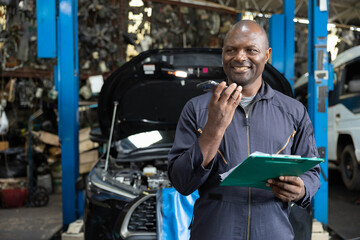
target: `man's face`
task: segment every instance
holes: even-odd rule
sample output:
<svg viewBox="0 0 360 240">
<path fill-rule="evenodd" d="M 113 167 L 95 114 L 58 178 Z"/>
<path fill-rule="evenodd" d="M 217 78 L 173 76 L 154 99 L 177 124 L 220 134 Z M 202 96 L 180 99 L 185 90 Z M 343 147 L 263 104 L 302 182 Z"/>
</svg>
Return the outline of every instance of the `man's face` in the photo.
<svg viewBox="0 0 360 240">
<path fill-rule="evenodd" d="M 222 53 L 223 65 L 224 70 L 230 83 L 236 83 L 244 87 L 258 81 L 262 82 L 262 74 L 265 65 L 270 55 L 271 49 L 267 48 L 266 36 L 258 28 L 254 28 L 253 26 L 244 25 L 232 30 L 228 34 L 225 39 Z"/>
</svg>

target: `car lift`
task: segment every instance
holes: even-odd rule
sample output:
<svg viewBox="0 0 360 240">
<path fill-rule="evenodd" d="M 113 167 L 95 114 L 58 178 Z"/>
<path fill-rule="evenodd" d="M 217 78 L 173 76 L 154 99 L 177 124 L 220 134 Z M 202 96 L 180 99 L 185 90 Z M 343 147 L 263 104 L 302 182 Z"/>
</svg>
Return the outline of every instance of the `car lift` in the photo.
<svg viewBox="0 0 360 240">
<path fill-rule="evenodd" d="M 308 112 L 314 128 L 315 139 L 320 157 L 325 159 L 324 163 L 320 164 L 321 168 L 321 174 L 320 176 L 321 186 L 314 198 L 312 204 L 313 206 L 314 218 L 325 225 L 328 225 L 328 172 L 327 139 L 327 124 L 328 92 L 332 87 L 332 67 L 329 63 L 327 48 L 327 42 L 328 4 L 328 0 L 308 0 L 309 31 L 308 41 L 308 70 L 309 74 L 308 89 Z M 294 82 L 294 20 L 295 0 L 288 0 L 284 2 L 284 14 L 275 14 L 271 16 L 269 27 L 269 41 L 272 48 L 272 63 L 289 81 L 292 87 Z"/>
<path fill-rule="evenodd" d="M 58 128 L 61 145 L 62 179 L 62 198 L 63 220 L 63 227 L 68 225 L 76 220 L 83 215 L 84 201 L 83 192 L 76 189 L 76 182 L 79 176 L 79 145 L 78 134 L 79 130 L 78 115 L 79 88 L 78 63 L 77 2 L 78 0 L 36 0 L 37 18 L 37 37 L 38 57 L 43 58 L 57 58 L 57 64 L 54 68 L 55 87 L 58 92 L 59 127 Z"/>
<path fill-rule="evenodd" d="M 332 67 L 329 63 L 329 59 L 327 49 L 327 38 L 328 34 L 327 30 L 328 16 L 328 0 L 309 0 L 309 9 L 308 13 L 309 17 L 308 68 L 309 75 L 308 88 L 308 112 L 313 124 L 315 135 L 315 139 L 320 157 L 325 159 L 324 163 L 320 164 L 321 170 L 320 179 L 321 183 L 321 187 L 316 194 L 313 202 L 314 214 L 314 218 L 326 225 L 328 224 L 328 151 L 327 147 L 328 141 L 328 93 L 332 88 L 333 84 L 332 73 Z"/>
</svg>

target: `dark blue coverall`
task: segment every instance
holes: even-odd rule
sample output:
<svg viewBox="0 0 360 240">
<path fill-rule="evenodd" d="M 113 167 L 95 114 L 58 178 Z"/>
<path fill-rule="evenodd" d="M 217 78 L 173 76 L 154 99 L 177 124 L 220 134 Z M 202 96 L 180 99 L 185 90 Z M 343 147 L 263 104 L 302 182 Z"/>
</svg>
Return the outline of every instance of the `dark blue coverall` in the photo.
<svg viewBox="0 0 360 240">
<path fill-rule="evenodd" d="M 192 99 L 185 105 L 178 123 L 174 144 L 169 154 L 169 161 L 168 174 L 176 190 L 185 195 L 189 195 L 198 188 L 200 197 L 196 202 L 194 208 L 194 219 L 191 229 L 191 240 L 229 240 L 242 239 L 262 240 L 266 239 L 287 240 L 294 238 L 293 230 L 288 218 L 290 203 L 280 201 L 270 190 L 242 187 L 220 186 L 220 174 L 226 172 L 240 163 L 252 153 L 256 151 L 272 154 L 287 154 L 300 155 L 304 157 L 317 157 L 318 155 L 313 132 L 313 128 L 305 107 L 299 102 L 271 88 L 267 83 L 263 82 L 247 114 L 240 106 L 236 110 L 232 121 L 227 129 L 220 145 L 219 151 L 207 168 L 202 167 L 203 158 L 198 139 L 207 121 L 208 113 L 208 104 L 212 93 L 207 93 Z M 320 186 L 319 173 L 321 167 L 317 166 L 300 176 L 304 183 L 306 192 L 304 198 L 296 202 L 299 206 L 304 207 L 308 206 L 312 198 Z"/>
</svg>

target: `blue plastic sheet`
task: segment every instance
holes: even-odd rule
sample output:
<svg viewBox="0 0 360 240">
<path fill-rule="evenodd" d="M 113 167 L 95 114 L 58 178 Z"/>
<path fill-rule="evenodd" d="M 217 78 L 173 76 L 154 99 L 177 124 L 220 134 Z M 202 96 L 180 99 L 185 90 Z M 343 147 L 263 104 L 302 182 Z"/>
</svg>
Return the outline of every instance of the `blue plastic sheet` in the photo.
<svg viewBox="0 0 360 240">
<path fill-rule="evenodd" d="M 191 223 L 193 212 L 194 203 L 199 197 L 198 191 L 193 192 L 191 195 L 187 196 L 182 195 L 173 188 L 167 188 L 161 189 L 157 192 L 157 240 L 185 240 L 189 239 L 190 235 L 190 231 L 189 227 Z"/>
</svg>

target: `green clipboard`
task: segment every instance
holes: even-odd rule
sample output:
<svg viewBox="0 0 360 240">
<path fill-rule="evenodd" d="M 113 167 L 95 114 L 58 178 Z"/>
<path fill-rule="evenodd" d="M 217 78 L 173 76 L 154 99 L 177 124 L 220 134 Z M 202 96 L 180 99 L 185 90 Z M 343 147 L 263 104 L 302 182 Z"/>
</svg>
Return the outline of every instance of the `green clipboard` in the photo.
<svg viewBox="0 0 360 240">
<path fill-rule="evenodd" d="M 223 181 L 219 184 L 222 186 L 239 186 L 259 188 L 268 190 L 272 190 L 265 185 L 267 180 L 273 178 L 277 178 L 280 176 L 299 176 L 321 162 L 325 160 L 321 158 L 302 158 L 297 156 L 285 155 L 251 155 L 237 166 L 230 170 L 229 173 L 221 174 Z"/>
</svg>

